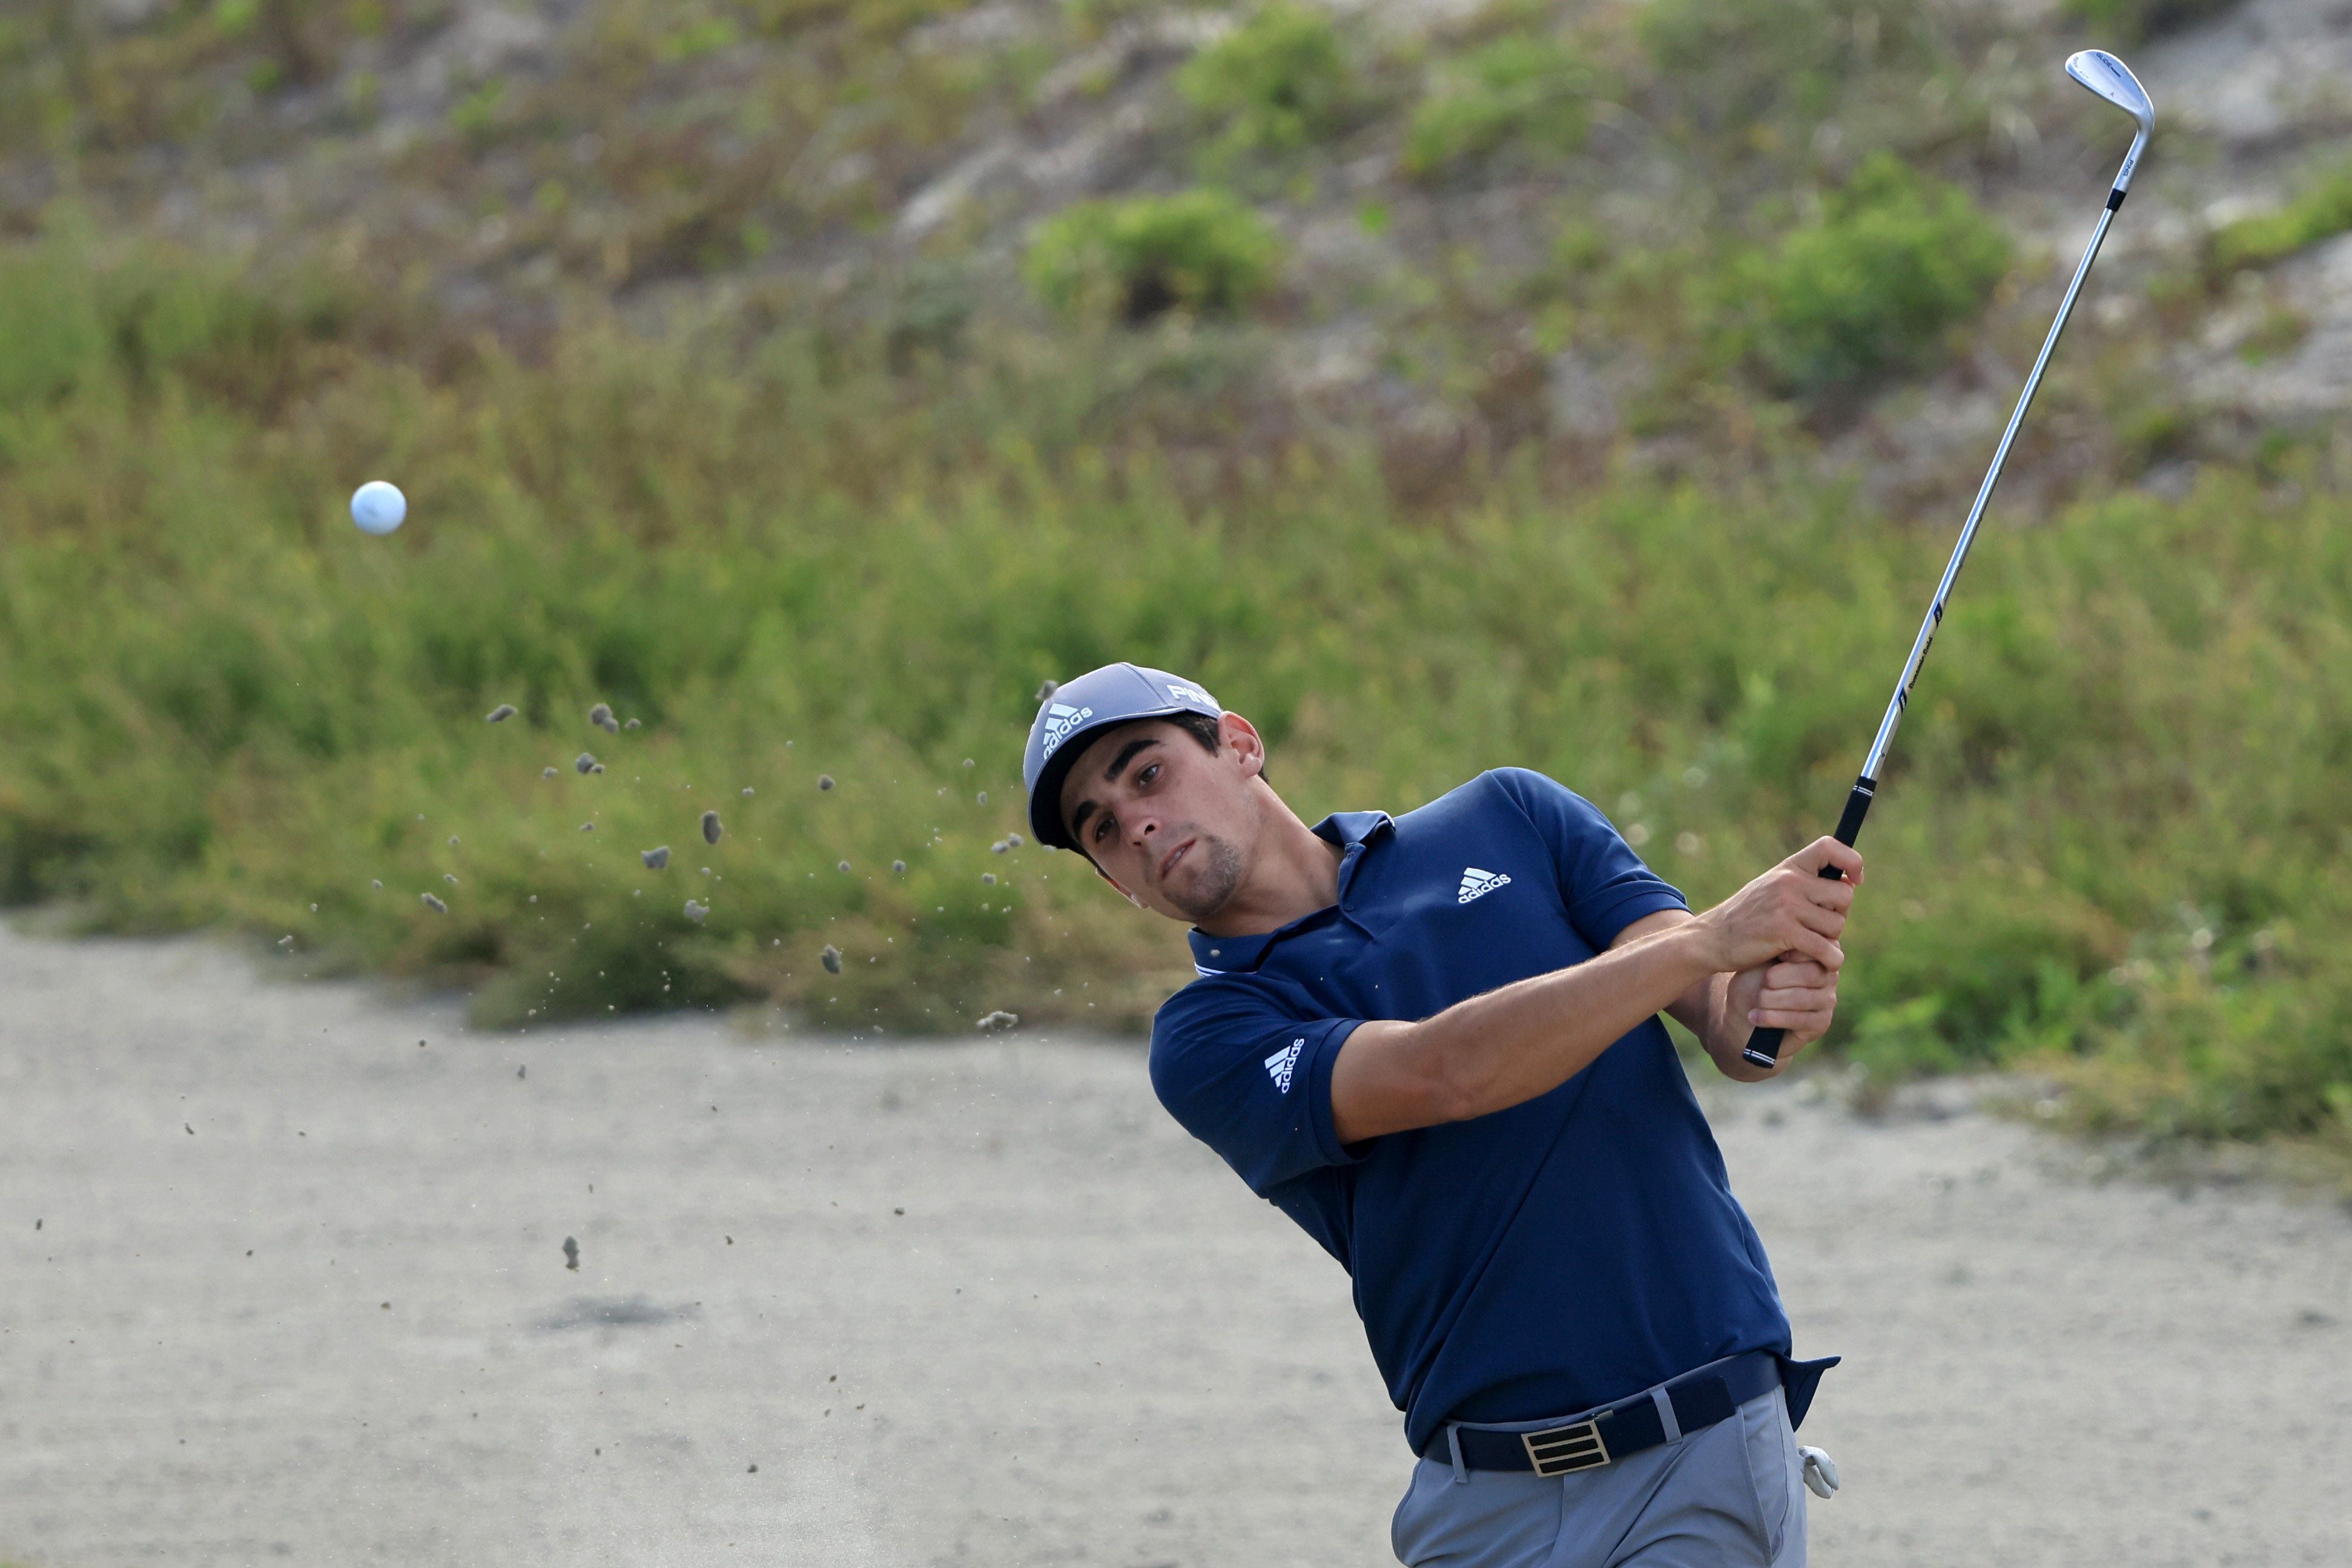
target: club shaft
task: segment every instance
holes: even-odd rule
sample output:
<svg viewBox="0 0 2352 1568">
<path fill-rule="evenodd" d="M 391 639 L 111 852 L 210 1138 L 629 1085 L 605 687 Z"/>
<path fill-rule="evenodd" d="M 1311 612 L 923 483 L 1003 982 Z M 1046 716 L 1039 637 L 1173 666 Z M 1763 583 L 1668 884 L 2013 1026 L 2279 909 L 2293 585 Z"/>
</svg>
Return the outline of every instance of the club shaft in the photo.
<svg viewBox="0 0 2352 1568">
<path fill-rule="evenodd" d="M 1935 592 L 1862 769 L 1862 779 L 1874 782 L 1907 706 L 1907 700 L 1945 612 L 1947 601 L 1968 556 L 2011 449 L 2094 260 L 2113 221 L 2116 206 L 2112 204 L 2104 209 L 2093 235 L 2076 268 L 2004 432 Z"/>
<path fill-rule="evenodd" d="M 1834 836 L 1850 848 L 1855 841 L 1874 794 L 1882 766 L 1907 706 L 1907 702 L 2014 440 L 2095 259 L 2122 203 L 2146 141 L 2145 131 L 2133 141 L 2093 234 L 2070 282 L 1998 445 L 1951 556 L 1939 580 Z M 1776 1066 L 1784 1030 L 1755 1029 L 1741 1055 L 1750 1064 L 1769 1068 Z M 1842 874 L 1833 865 L 1822 869 L 1823 878 L 1839 879 Z"/>
</svg>

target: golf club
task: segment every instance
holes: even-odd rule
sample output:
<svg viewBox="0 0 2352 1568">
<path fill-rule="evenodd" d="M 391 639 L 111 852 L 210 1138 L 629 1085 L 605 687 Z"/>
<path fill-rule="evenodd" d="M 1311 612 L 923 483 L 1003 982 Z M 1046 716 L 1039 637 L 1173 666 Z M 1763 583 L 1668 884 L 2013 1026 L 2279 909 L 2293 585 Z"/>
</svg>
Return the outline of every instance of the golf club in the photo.
<svg viewBox="0 0 2352 1568">
<path fill-rule="evenodd" d="M 2134 118 L 2137 131 L 2116 176 L 2100 219 L 2069 285 L 2001 438 L 1922 623 L 1833 836 L 1842 843 L 1853 846 L 1874 798 L 1882 764 L 1907 706 L 1907 701 L 2008 454 L 2098 250 L 2126 194 L 2154 124 L 2154 110 L 2149 97 L 2127 67 L 2111 53 L 2085 49 L 2068 57 L 2064 68 L 2068 76 Z M 1784 1031 L 1776 1028 L 1758 1028 L 1744 1049 L 1744 1060 L 1761 1068 L 1776 1066 Z M 1837 881 L 1843 873 L 1826 866 L 1821 875 Z"/>
</svg>

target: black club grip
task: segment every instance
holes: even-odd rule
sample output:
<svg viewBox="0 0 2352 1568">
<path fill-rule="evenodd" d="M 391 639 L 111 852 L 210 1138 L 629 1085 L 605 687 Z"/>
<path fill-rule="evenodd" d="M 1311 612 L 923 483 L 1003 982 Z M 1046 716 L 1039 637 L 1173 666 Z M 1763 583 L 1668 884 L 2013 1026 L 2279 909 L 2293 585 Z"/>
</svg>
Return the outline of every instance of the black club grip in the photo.
<svg viewBox="0 0 2352 1568">
<path fill-rule="evenodd" d="M 1857 779 L 1833 835 L 1838 841 L 1851 848 L 1855 842 L 1874 795 L 1874 781 L 1865 777 Z M 1743 1059 L 1753 1065 L 1765 1068 L 1776 1068 L 1785 1032 L 1781 1028 L 1755 1028 L 1742 1051 Z M 1833 865 L 1824 866 L 1819 874 L 1826 880 L 1843 880 L 1843 873 Z"/>
</svg>

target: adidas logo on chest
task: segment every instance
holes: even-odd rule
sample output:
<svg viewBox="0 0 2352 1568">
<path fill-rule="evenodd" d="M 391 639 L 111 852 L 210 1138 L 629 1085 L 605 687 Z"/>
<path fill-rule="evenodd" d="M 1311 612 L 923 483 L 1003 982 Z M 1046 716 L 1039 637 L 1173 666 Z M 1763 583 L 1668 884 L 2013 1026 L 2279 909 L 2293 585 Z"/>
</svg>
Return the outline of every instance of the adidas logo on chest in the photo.
<svg viewBox="0 0 2352 1568">
<path fill-rule="evenodd" d="M 1509 884 L 1513 879 L 1507 873 L 1491 872 L 1473 866 L 1465 868 L 1462 874 L 1457 894 L 1457 904 L 1466 904 L 1500 887 Z"/>
</svg>

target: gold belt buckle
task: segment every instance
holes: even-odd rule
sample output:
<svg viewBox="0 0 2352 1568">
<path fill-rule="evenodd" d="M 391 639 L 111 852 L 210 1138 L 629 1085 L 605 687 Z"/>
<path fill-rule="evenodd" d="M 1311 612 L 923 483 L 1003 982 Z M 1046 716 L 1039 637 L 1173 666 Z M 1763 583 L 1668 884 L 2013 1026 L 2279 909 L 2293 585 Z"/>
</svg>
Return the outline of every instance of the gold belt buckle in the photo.
<svg viewBox="0 0 2352 1568">
<path fill-rule="evenodd" d="M 1594 1418 L 1562 1427 L 1522 1434 L 1522 1441 L 1536 1474 L 1552 1477 L 1603 1466 L 1612 1461 Z"/>
</svg>

